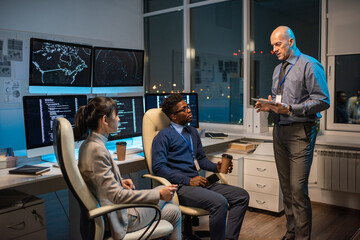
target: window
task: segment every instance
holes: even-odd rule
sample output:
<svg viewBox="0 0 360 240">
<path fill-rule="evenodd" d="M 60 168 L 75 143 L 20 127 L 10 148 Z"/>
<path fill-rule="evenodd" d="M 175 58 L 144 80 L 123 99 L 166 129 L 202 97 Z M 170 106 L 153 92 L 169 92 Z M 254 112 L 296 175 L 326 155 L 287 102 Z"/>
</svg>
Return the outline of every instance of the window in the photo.
<svg viewBox="0 0 360 240">
<path fill-rule="evenodd" d="M 172 1 L 166 0 L 145 0 L 143 1 L 144 5 L 144 13 L 148 13 L 151 12 L 165 9 L 173 7 L 181 6 L 183 4 L 183 0 L 170 0 Z"/>
<path fill-rule="evenodd" d="M 359 70 L 360 62 L 360 54 L 353 54 L 349 55 L 338 55 L 329 57 L 329 65 L 331 70 L 330 73 L 330 78 L 336 81 L 330 81 L 329 91 L 330 91 L 332 107 L 329 109 L 327 119 L 327 129 L 331 130 L 360 131 L 360 68 Z"/>
<path fill-rule="evenodd" d="M 284 25 L 290 27 L 293 31 L 295 35 L 297 46 L 301 52 L 315 58 L 320 61 L 320 5 L 319 0 L 290 1 L 274 0 L 258 0 L 252 2 L 252 7 L 253 13 L 251 25 L 251 32 L 250 57 L 251 61 L 250 84 L 250 97 L 259 97 L 266 98 L 271 94 L 272 78 L 274 67 L 280 63 L 276 57 L 272 52 L 272 47 L 270 43 L 270 36 L 272 32 L 277 26 Z M 269 124 L 273 125 L 272 114 L 269 114 Z M 250 104 L 255 104 L 251 100 Z"/>
<path fill-rule="evenodd" d="M 177 11 L 164 14 L 152 16 L 144 18 L 145 40 L 145 82 L 146 92 L 151 93 L 167 93 L 173 91 L 178 91 L 182 92 L 184 90 L 183 57 L 183 15 L 182 11 Z"/>
<path fill-rule="evenodd" d="M 327 113 L 326 129 L 331 130 L 355 132 L 359 135 L 360 129 L 359 111 L 360 69 L 360 48 L 358 41 L 360 34 L 359 27 L 360 21 L 359 14 L 360 2 L 349 0 L 340 1 L 334 0 L 327 0 L 327 15 L 325 20 L 327 25 L 327 47 L 326 51 L 328 64 L 328 79 L 331 105 Z"/>
<path fill-rule="evenodd" d="M 190 25 L 191 65 L 191 83 L 192 91 L 198 92 L 199 102 L 199 121 L 206 122 L 243 124 L 243 50 L 243 27 L 242 0 L 233 0 L 199 7 L 191 8 L 190 13 Z"/>
</svg>

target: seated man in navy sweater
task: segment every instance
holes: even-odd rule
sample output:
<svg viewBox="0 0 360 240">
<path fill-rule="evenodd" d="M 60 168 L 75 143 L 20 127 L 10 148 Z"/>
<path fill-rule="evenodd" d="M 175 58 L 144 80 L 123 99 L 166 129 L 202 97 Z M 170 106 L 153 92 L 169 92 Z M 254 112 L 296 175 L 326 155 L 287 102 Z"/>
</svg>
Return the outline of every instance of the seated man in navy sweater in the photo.
<svg viewBox="0 0 360 240">
<path fill-rule="evenodd" d="M 195 128 L 185 125 L 193 120 L 191 110 L 180 94 L 171 94 L 166 98 L 161 106 L 163 112 L 171 119 L 171 124 L 159 132 L 153 141 L 152 148 L 152 169 L 155 175 L 163 177 L 170 181 L 171 183 L 179 185 L 177 193 L 179 198 L 180 204 L 191 207 L 196 207 L 208 210 L 210 214 L 209 220 L 210 238 L 218 240 L 229 239 L 238 240 L 241 227 L 248 204 L 249 200 L 249 195 L 244 189 L 229 185 L 217 183 L 210 185 L 206 178 L 198 175 L 198 170 L 202 169 L 216 173 L 220 171 L 221 163 L 215 164 L 208 160 L 203 149 L 199 134 Z M 227 225 L 226 218 L 228 210 L 229 211 Z"/>
</svg>

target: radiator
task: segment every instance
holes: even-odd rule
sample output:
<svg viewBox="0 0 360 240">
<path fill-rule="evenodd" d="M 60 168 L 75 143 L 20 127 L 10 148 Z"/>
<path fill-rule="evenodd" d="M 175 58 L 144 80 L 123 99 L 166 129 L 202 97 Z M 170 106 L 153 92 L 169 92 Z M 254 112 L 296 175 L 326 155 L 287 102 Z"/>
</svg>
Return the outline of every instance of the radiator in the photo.
<svg viewBox="0 0 360 240">
<path fill-rule="evenodd" d="M 330 190 L 347 192 L 360 193 L 360 151 L 335 150 L 333 149 L 315 149 L 315 155 L 317 158 L 317 167 L 318 183 L 321 188 Z"/>
</svg>

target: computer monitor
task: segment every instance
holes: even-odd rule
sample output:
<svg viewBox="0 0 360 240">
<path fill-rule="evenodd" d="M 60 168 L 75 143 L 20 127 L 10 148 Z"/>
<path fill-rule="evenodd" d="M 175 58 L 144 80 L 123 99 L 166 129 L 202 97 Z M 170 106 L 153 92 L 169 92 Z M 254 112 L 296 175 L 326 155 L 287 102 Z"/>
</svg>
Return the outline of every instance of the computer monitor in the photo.
<svg viewBox="0 0 360 240">
<path fill-rule="evenodd" d="M 80 106 L 88 104 L 86 95 L 58 95 L 54 96 L 23 96 L 23 104 L 25 128 L 27 155 L 29 157 L 35 157 L 53 153 L 53 120 L 59 117 L 63 117 L 69 120 L 72 125 L 74 125 L 75 114 Z"/>
<path fill-rule="evenodd" d="M 110 97 L 117 103 L 118 111 L 118 115 L 120 119 L 118 130 L 116 133 L 111 133 L 108 138 L 109 141 L 134 137 L 141 136 L 142 134 L 142 120 L 144 113 L 143 100 L 143 96 L 134 96 L 130 97 Z"/>
<path fill-rule="evenodd" d="M 92 47 L 87 45 L 83 45 L 71 43 L 32 38 L 30 39 L 30 57 L 29 86 L 62 86 L 85 87 L 91 88 L 91 72 Z"/>
<path fill-rule="evenodd" d="M 143 86 L 144 50 L 124 49 L 114 48 L 94 47 L 93 79 L 93 87 L 120 87 L 139 86 Z"/>
<path fill-rule="evenodd" d="M 192 121 L 189 125 L 190 125 L 196 128 L 199 128 L 198 109 L 198 97 L 197 93 L 181 93 L 182 96 L 185 101 L 190 107 L 192 112 L 192 116 L 193 120 Z M 147 93 L 149 94 L 145 94 L 145 109 L 146 111 L 152 108 L 160 108 L 161 105 L 163 101 L 170 93 Z"/>
</svg>

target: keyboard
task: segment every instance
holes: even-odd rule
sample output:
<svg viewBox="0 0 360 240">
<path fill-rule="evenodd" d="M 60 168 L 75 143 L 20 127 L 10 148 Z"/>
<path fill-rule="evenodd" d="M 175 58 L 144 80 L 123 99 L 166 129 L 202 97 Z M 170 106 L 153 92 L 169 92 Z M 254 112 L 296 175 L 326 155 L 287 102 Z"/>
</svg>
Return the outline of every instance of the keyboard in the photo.
<svg viewBox="0 0 360 240">
<path fill-rule="evenodd" d="M 133 154 L 135 154 L 143 152 L 143 148 L 139 147 L 137 148 L 126 149 L 126 155 Z"/>
<path fill-rule="evenodd" d="M 205 137 L 209 137 L 213 139 L 216 138 L 224 138 L 228 137 L 228 135 L 223 133 L 218 133 L 206 132 L 205 135 Z"/>
</svg>

